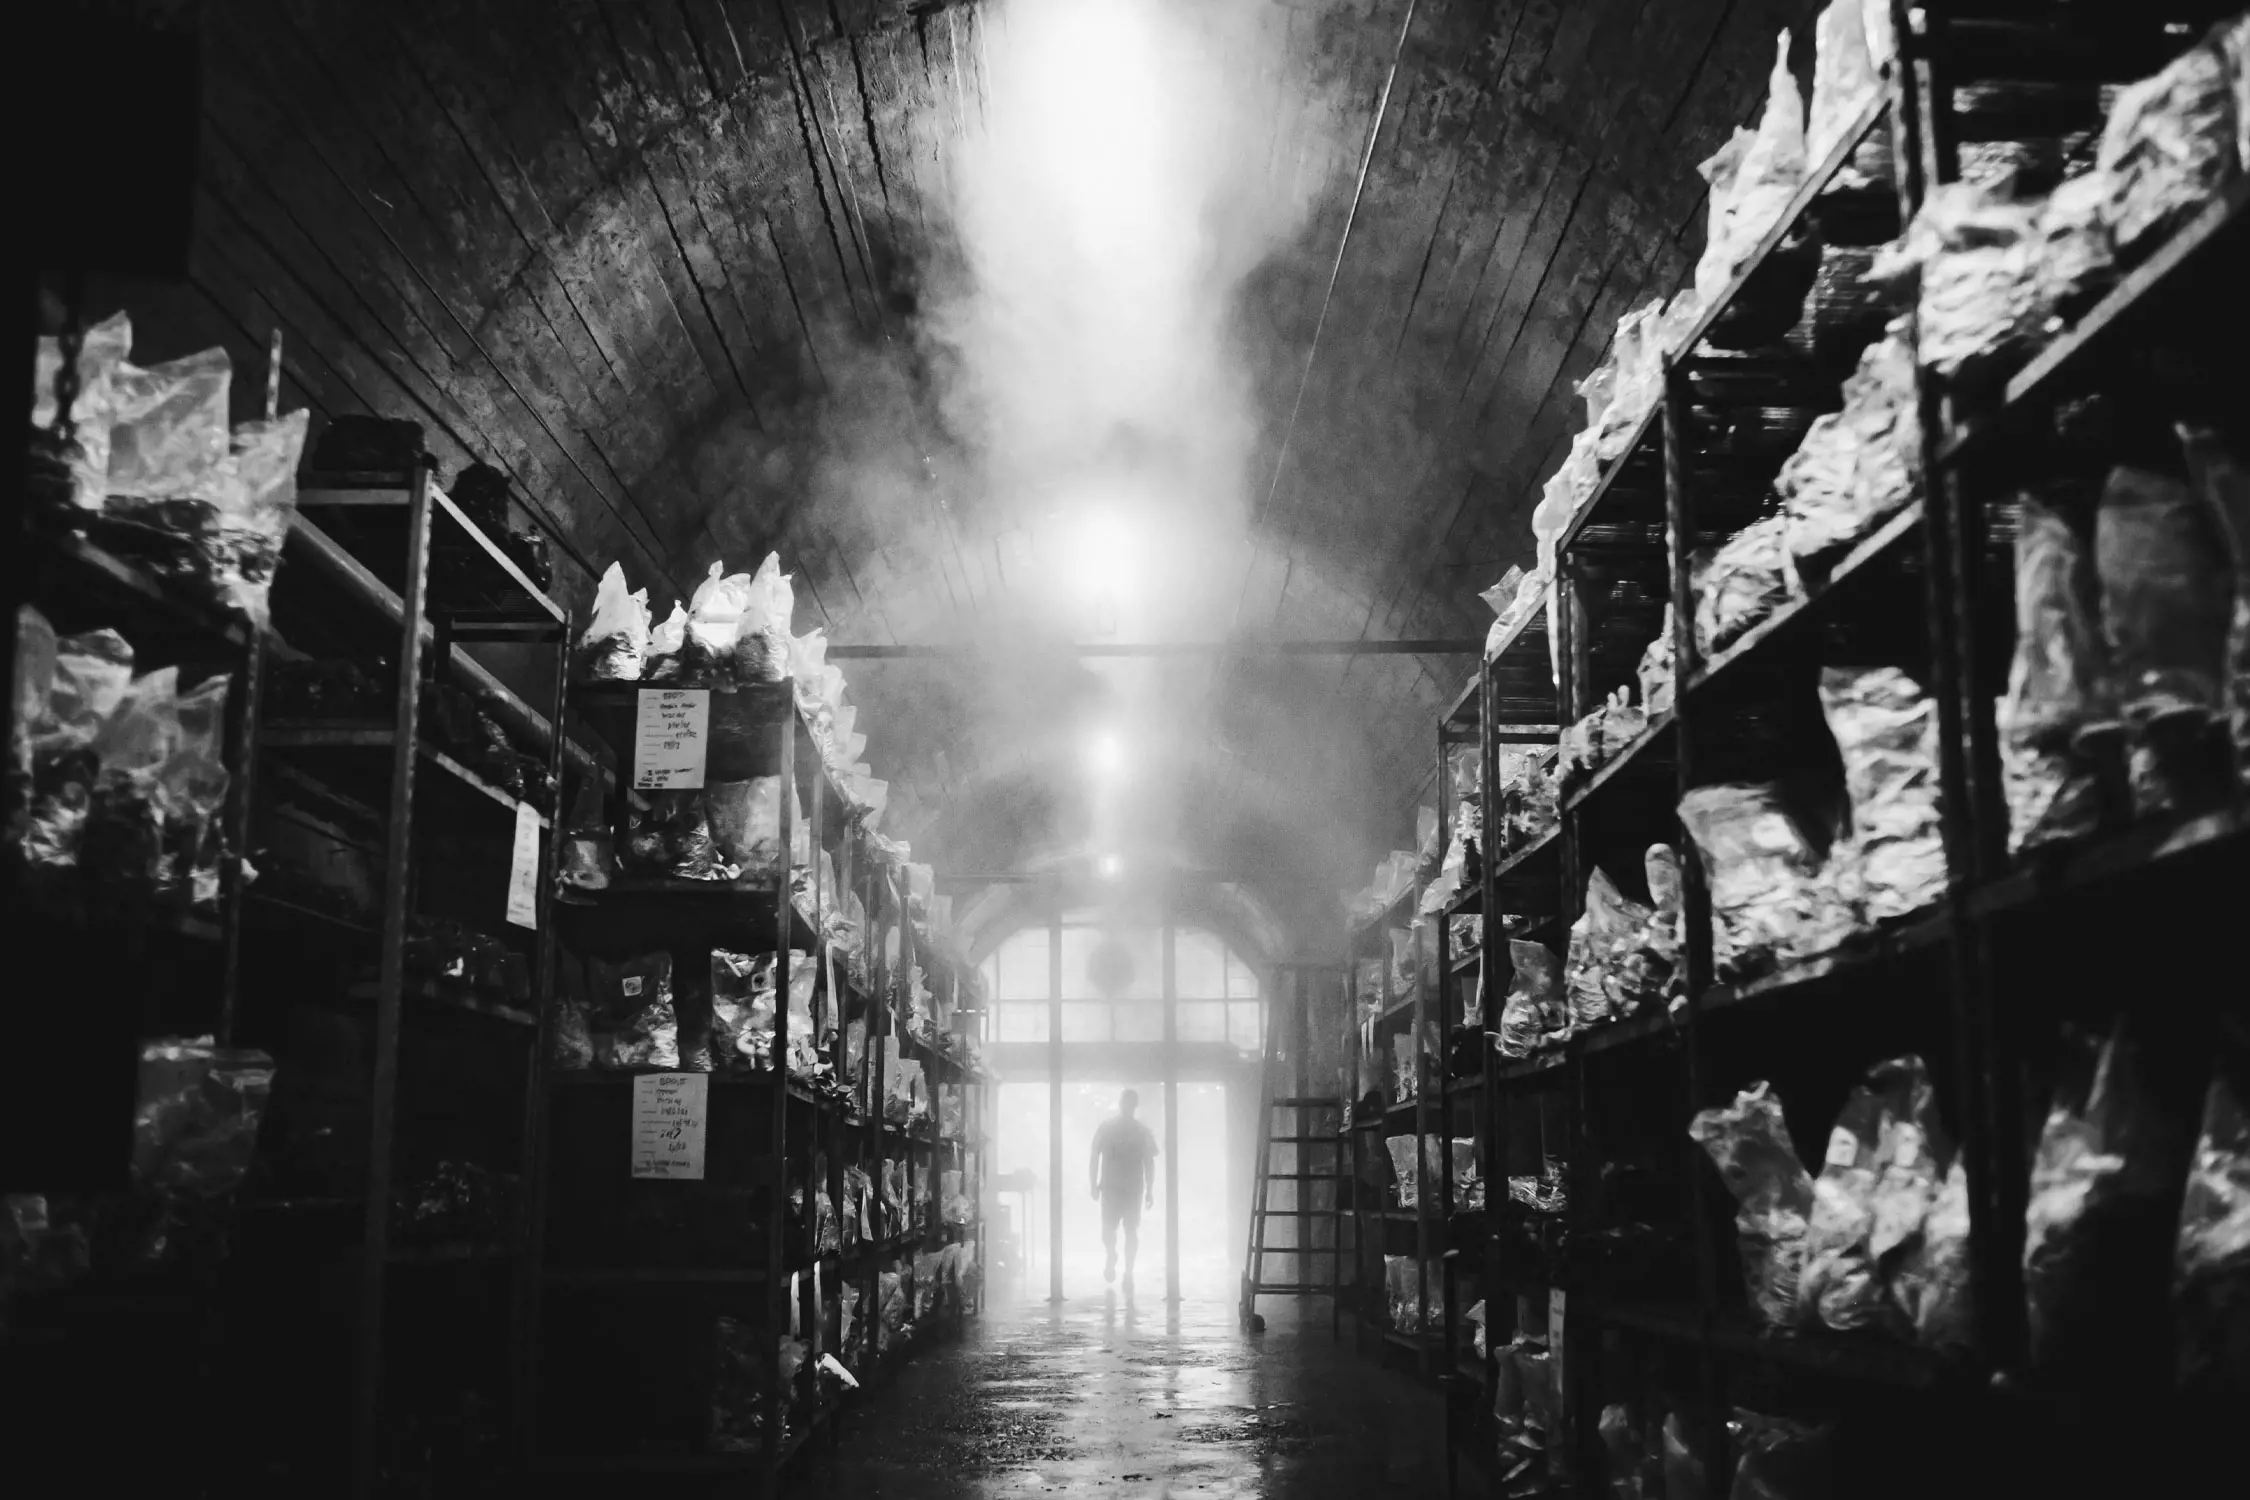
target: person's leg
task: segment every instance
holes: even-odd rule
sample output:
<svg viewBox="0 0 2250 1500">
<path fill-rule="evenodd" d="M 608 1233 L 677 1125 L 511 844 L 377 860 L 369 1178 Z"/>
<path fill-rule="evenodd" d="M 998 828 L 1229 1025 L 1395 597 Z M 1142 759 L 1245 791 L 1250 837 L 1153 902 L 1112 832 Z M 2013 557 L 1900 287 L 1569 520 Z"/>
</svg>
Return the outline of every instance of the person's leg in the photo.
<svg viewBox="0 0 2250 1500">
<path fill-rule="evenodd" d="M 1141 1214 L 1141 1206 L 1138 1198 L 1126 1200 L 1122 1215 L 1125 1239 L 1125 1280 L 1129 1285 L 1132 1280 L 1138 1245 L 1138 1230 Z"/>
<path fill-rule="evenodd" d="M 1105 1250 L 1105 1264 L 1103 1278 L 1106 1284 L 1114 1278 L 1117 1258 L 1117 1233 L 1122 1211 L 1115 1200 L 1105 1195 L 1102 1201 L 1102 1239 Z"/>
</svg>

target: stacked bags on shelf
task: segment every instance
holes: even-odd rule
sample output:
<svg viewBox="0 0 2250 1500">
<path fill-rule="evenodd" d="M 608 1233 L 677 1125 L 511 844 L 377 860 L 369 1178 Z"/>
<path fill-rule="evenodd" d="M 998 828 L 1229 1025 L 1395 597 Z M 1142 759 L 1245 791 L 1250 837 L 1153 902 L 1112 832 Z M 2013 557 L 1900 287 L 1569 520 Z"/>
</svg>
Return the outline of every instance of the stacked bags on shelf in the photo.
<svg viewBox="0 0 2250 1500">
<path fill-rule="evenodd" d="M 21 606 L 18 613 L 14 703 L 7 772 L 7 846 L 29 888 L 69 907 L 116 903 L 216 911 L 224 856 L 222 815 L 230 778 L 223 758 L 229 677 L 216 676 L 183 693 L 173 666 L 134 676 L 134 648 L 113 630 L 60 638 L 36 608 Z"/>
<path fill-rule="evenodd" d="M 71 407 L 74 434 L 67 452 L 56 455 L 68 474 L 58 485 L 34 484 L 34 495 L 49 494 L 69 521 L 93 531 L 105 545 L 186 592 L 263 624 L 270 587 L 295 510 L 297 472 L 310 420 L 306 410 L 229 427 L 231 361 L 223 348 L 214 348 L 147 368 L 130 363 L 131 321 L 121 312 L 86 331 L 74 366 L 80 387 Z M 59 339 L 41 338 L 36 355 L 32 427 L 44 432 L 60 415 L 55 384 L 63 363 Z"/>
<path fill-rule="evenodd" d="M 1764 1082 L 1742 1092 L 1731 1105 L 1698 1112 L 1689 1133 L 1709 1153 L 1738 1204 L 1737 1231 L 1749 1303 L 1762 1325 L 1774 1333 L 1819 1326 L 1839 1331 L 1874 1330 L 1940 1349 L 1964 1349 L 1972 1339 L 1968 1260 L 1969 1211 L 1967 1175 L 1937 1117 L 1934 1088 L 1921 1058 L 1907 1055 L 1877 1065 L 1850 1096 L 1830 1135 L 1818 1179 L 1807 1172 L 1793 1145 L 1779 1100 Z"/>
</svg>

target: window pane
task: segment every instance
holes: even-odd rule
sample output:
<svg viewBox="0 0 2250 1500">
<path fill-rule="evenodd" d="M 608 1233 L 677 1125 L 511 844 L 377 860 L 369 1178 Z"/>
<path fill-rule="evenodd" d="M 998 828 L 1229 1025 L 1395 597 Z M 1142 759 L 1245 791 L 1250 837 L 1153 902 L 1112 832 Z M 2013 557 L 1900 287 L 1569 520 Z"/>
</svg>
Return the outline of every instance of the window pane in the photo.
<svg viewBox="0 0 2250 1500">
<path fill-rule="evenodd" d="M 1163 1012 L 1161 1004 L 1151 1004 L 1143 1002 L 1127 1002 L 1113 1008 L 1114 1040 L 1121 1042 L 1161 1042 L 1163 1031 Z"/>
<path fill-rule="evenodd" d="M 1023 1000 L 1048 998 L 1048 934 L 1046 928 L 1026 928 L 1009 937 L 995 953 L 998 965 L 994 993 L 998 998 Z"/>
<path fill-rule="evenodd" d="M 1226 958 L 1226 995 L 1232 999 L 1255 997 L 1260 994 L 1256 973 L 1229 949 Z"/>
<path fill-rule="evenodd" d="M 1042 1042 L 1048 1040 L 1047 1007 L 1043 1004 L 1007 1003 L 996 1006 L 998 1026 L 997 1039 L 1003 1042 Z"/>
<path fill-rule="evenodd" d="M 1110 1007 L 1106 1004 L 1086 1003 L 1066 1003 L 1062 1008 L 1062 1039 L 1065 1043 L 1078 1042 L 1097 1042 L 1109 1040 Z"/>
<path fill-rule="evenodd" d="M 1255 1001 L 1246 1003 L 1238 1001 L 1227 1006 L 1228 1018 L 1228 1040 L 1237 1048 L 1248 1051 L 1259 1051 L 1262 1045 L 1261 1024 L 1262 1005 Z"/>
<path fill-rule="evenodd" d="M 1226 950 L 1217 937 L 1208 932 L 1182 928 L 1175 935 L 1175 954 L 1177 994 L 1181 1000 L 1203 1000 L 1224 998 L 1224 969 Z"/>
<path fill-rule="evenodd" d="M 1177 1009 L 1179 1039 L 1188 1042 L 1218 1042 L 1226 1040 L 1227 1023 L 1226 1006 L 1221 1002 L 1181 1003 Z"/>
</svg>

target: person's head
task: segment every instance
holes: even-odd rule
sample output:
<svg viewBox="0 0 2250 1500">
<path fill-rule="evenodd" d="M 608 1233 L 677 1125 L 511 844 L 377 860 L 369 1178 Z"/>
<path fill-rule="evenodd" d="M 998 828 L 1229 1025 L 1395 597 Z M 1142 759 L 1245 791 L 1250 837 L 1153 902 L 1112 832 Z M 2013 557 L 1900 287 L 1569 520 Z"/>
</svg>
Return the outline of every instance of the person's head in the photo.
<svg viewBox="0 0 2250 1500">
<path fill-rule="evenodd" d="M 1136 1090 L 1128 1088 L 1122 1092 L 1119 1102 L 1119 1112 L 1122 1118 L 1130 1119 L 1134 1117 L 1139 1103 L 1139 1096 Z"/>
</svg>

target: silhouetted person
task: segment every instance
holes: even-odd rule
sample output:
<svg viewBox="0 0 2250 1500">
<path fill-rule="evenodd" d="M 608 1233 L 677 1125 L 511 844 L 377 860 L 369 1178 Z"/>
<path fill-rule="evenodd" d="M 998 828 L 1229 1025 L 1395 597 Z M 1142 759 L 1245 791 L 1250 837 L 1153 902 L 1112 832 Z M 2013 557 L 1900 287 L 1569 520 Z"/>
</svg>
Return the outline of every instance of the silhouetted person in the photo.
<svg viewBox="0 0 2250 1500">
<path fill-rule="evenodd" d="M 1117 1232 L 1121 1223 L 1125 1231 L 1125 1281 L 1130 1287 L 1137 1250 L 1138 1227 L 1143 1206 L 1153 1206 L 1153 1162 L 1159 1150 L 1152 1132 L 1134 1117 L 1139 1100 L 1137 1092 L 1127 1088 L 1120 1097 L 1118 1114 L 1102 1123 L 1094 1137 L 1090 1158 L 1092 1190 L 1102 1209 L 1102 1236 L 1105 1252 L 1104 1282 L 1114 1279 L 1117 1266 Z"/>
</svg>

